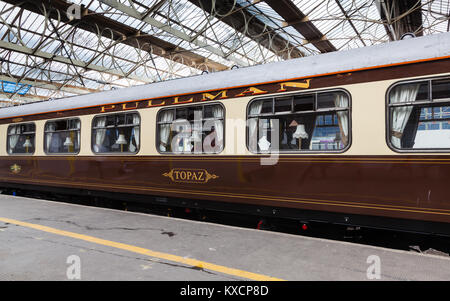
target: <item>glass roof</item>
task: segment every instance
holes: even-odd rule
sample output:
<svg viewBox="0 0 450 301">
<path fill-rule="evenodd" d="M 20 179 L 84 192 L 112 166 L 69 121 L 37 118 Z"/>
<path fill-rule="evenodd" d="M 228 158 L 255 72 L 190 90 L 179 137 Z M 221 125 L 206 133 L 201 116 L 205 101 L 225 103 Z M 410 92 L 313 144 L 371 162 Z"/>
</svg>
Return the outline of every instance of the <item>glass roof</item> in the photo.
<svg viewBox="0 0 450 301">
<path fill-rule="evenodd" d="M 205 72 L 220 72 L 236 65 L 242 67 L 289 59 L 293 57 L 316 55 L 326 51 L 317 46 L 317 41 L 327 41 L 331 52 L 389 42 L 392 38 L 391 30 L 414 12 L 420 11 L 422 26 L 421 30 L 424 35 L 449 31 L 450 1 L 439 0 L 422 0 L 420 4 L 397 16 L 390 15 L 388 20 L 383 19 L 379 0 L 293 0 L 279 1 L 233 0 L 212 1 L 202 0 L 28 0 L 18 2 L 13 0 L 0 0 L 0 84 L 0 106 L 8 106 L 105 90 L 118 89 L 125 87 L 195 75 Z M 302 20 L 284 20 L 285 13 L 307 16 Z M 280 3 L 292 5 L 293 9 L 289 11 L 279 9 Z M 304 38 L 313 31 L 318 40 Z M 307 25 L 310 32 L 306 34 L 303 27 Z"/>
</svg>

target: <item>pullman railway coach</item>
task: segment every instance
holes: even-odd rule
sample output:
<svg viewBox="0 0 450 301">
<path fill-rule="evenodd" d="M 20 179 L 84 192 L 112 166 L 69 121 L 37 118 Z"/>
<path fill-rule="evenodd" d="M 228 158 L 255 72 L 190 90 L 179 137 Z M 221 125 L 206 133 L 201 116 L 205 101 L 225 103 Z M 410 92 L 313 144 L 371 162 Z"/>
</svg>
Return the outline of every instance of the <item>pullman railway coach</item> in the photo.
<svg viewBox="0 0 450 301">
<path fill-rule="evenodd" d="M 7 190 L 24 190 L 101 196 L 189 208 L 198 208 L 294 219 L 304 222 L 314 221 L 450 235 L 450 32 L 363 48 L 202 75 L 116 90 L 0 109 L 0 187 Z"/>
</svg>

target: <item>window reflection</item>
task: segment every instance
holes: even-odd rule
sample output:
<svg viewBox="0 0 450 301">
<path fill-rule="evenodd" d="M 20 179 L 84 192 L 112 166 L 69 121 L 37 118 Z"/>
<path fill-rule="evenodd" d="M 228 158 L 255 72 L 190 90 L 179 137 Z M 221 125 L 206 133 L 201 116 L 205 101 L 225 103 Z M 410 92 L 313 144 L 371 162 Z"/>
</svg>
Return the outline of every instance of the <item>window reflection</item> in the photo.
<svg viewBox="0 0 450 301">
<path fill-rule="evenodd" d="M 401 84 L 394 87 L 389 94 L 390 126 L 390 142 L 395 148 L 402 149 L 443 149 L 450 148 L 450 107 L 448 102 L 450 102 L 450 79 L 438 79 L 425 81 Z"/>
<path fill-rule="evenodd" d="M 349 99 L 346 93 L 340 92 L 332 92 L 298 95 L 268 99 L 256 100 L 249 106 L 248 115 L 248 141 L 249 149 L 253 152 L 267 152 L 277 150 L 292 152 L 305 151 L 317 151 L 342 150 L 347 146 L 349 138 Z"/>
<path fill-rule="evenodd" d="M 8 145 L 7 148 L 9 154 L 33 154 L 35 150 L 35 134 L 36 128 L 34 123 L 28 123 L 26 124 L 10 125 L 8 128 L 8 136 L 7 141 Z"/>
<path fill-rule="evenodd" d="M 122 113 L 120 114 L 116 114 L 104 116 L 96 116 L 93 121 L 92 140 L 92 148 L 95 153 L 137 153 L 140 146 L 140 116 L 136 113 Z"/>
<path fill-rule="evenodd" d="M 158 115 L 158 150 L 163 153 L 181 153 L 185 154 L 218 153 L 222 151 L 224 146 L 224 111 L 222 105 L 195 105 L 193 106 L 181 107 L 161 110 Z"/>
<path fill-rule="evenodd" d="M 50 121 L 46 123 L 44 131 L 44 151 L 49 154 L 78 153 L 80 148 L 80 133 L 81 123 L 79 119 L 65 119 L 67 120 Z"/>
</svg>

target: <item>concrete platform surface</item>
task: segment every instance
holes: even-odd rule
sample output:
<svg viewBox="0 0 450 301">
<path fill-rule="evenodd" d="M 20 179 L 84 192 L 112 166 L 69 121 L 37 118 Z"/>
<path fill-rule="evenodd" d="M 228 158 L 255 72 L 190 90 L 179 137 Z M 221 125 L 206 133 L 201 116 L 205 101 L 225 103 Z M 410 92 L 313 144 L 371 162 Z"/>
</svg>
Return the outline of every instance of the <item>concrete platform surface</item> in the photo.
<svg viewBox="0 0 450 301">
<path fill-rule="evenodd" d="M 25 198 L 0 195 L 0 280 L 207 280 L 344 280 L 450 280 L 450 258 L 328 240 L 198 222 L 158 216 Z"/>
</svg>

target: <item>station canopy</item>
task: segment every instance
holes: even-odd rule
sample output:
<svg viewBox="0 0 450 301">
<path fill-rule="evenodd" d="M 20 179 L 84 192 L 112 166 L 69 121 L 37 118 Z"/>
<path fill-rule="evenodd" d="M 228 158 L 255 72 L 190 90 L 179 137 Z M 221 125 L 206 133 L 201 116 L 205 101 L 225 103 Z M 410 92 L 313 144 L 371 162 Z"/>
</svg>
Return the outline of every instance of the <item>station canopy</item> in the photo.
<svg viewBox="0 0 450 301">
<path fill-rule="evenodd" d="M 361 47 L 413 37 L 450 31 L 450 1 L 444 0 L 194 0 L 0 0 L 0 106 L 10 106 L 138 85 L 205 73 L 218 72 L 225 70 Z"/>
</svg>

